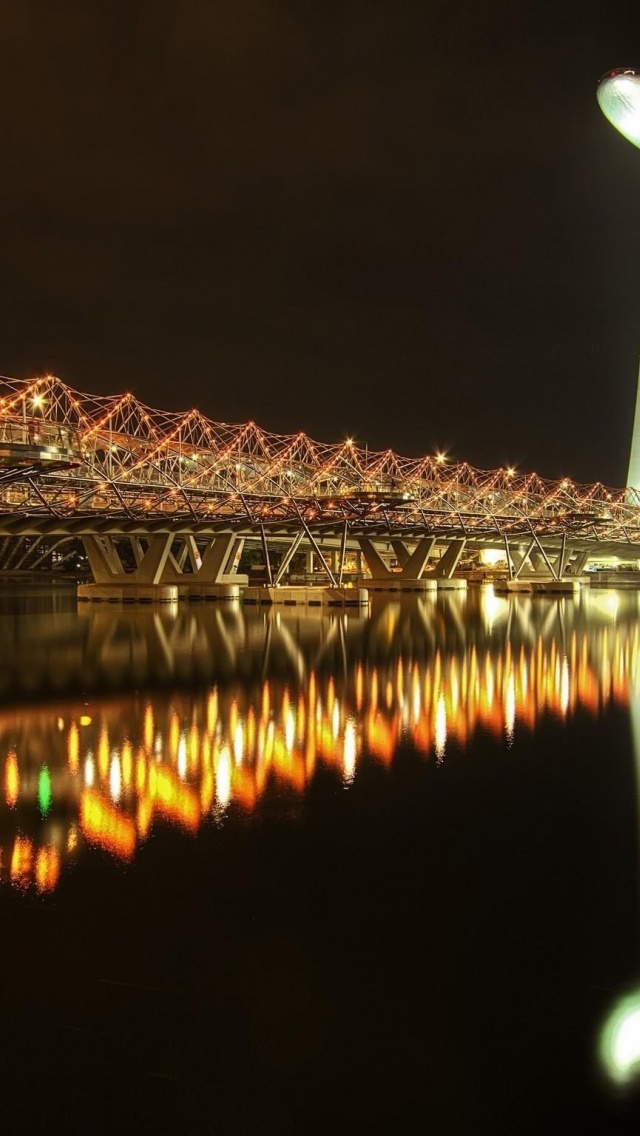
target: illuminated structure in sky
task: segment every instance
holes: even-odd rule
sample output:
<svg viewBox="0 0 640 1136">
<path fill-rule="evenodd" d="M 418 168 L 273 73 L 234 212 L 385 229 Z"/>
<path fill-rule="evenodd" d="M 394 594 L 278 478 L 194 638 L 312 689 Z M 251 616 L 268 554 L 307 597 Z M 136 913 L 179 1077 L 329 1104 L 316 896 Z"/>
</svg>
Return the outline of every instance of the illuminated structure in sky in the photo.
<svg viewBox="0 0 640 1136">
<path fill-rule="evenodd" d="M 630 68 L 612 70 L 604 74 L 597 87 L 597 100 L 604 115 L 615 128 L 636 147 L 640 148 L 640 72 Z M 640 486 L 640 374 L 639 376 L 627 484 L 634 487 Z"/>
<path fill-rule="evenodd" d="M 603 1029 L 601 1039 L 601 1059 L 610 1078 L 620 1086 L 637 1077 L 640 1068 L 640 992 L 636 990 L 623 998 L 614 1006 Z M 635 146 L 640 148 L 640 72 L 627 68 L 613 70 L 605 74 L 598 84 L 597 97 L 600 108 L 610 123 Z M 627 484 L 631 486 L 640 486 L 640 379 L 639 375 Z"/>
</svg>

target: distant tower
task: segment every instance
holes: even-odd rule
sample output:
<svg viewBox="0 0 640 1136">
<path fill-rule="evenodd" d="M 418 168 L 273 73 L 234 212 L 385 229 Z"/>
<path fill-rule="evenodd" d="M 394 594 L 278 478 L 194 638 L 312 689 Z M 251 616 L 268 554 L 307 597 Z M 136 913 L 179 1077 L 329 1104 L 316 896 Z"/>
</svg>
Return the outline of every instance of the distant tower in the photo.
<svg viewBox="0 0 640 1136">
<path fill-rule="evenodd" d="M 640 72 L 634 69 L 628 68 L 613 70 L 605 74 L 599 82 L 596 93 L 599 106 L 609 122 L 633 144 L 640 149 Z M 640 491 L 640 371 L 639 373 L 627 484 Z"/>
<path fill-rule="evenodd" d="M 634 420 L 628 474 L 626 483 L 628 487 L 633 487 L 640 491 L 640 370 L 639 368 L 638 383 Z"/>
</svg>

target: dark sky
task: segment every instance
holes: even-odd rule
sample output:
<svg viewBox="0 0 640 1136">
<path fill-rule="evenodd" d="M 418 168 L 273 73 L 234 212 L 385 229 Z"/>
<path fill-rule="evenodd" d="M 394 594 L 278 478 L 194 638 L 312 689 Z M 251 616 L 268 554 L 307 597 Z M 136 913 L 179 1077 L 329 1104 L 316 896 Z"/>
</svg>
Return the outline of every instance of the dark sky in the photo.
<svg viewBox="0 0 640 1136">
<path fill-rule="evenodd" d="M 368 445 L 417 455 L 447 445 L 455 456 L 487 468 L 510 462 L 542 473 L 619 484 L 625 479 L 640 346 L 640 152 L 615 133 L 598 111 L 594 93 L 597 77 L 614 66 L 640 65 L 640 3 L 611 0 L 462 0 L 344 0 L 0 0 L 0 128 L 4 161 L 0 189 L 0 371 L 22 377 L 49 370 L 80 389 L 104 394 L 131 388 L 145 402 L 175 410 L 198 405 L 211 417 L 233 422 L 253 418 L 270 430 L 307 432 L 328 442 L 353 434 Z"/>
</svg>

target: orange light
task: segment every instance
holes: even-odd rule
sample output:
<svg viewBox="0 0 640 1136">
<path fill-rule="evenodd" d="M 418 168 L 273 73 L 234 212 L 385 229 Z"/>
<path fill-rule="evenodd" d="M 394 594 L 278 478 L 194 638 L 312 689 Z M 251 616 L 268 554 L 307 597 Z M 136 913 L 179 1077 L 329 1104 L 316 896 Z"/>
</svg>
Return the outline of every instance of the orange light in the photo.
<svg viewBox="0 0 640 1136">
<path fill-rule="evenodd" d="M 54 889 L 58 882 L 60 874 L 60 861 L 57 849 L 53 846 L 47 846 L 39 849 L 37 854 L 35 874 L 37 889 L 41 892 L 50 891 Z"/>
<path fill-rule="evenodd" d="M 130 859 L 135 851 L 136 837 L 135 827 L 131 819 L 120 812 L 102 798 L 99 793 L 91 789 L 83 789 L 80 801 L 80 824 L 84 834 L 88 840 L 104 848 L 112 854 L 124 859 Z"/>
<path fill-rule="evenodd" d="M 76 723 L 72 722 L 69 729 L 68 742 L 68 762 L 71 772 L 76 773 L 79 767 L 79 733 Z"/>
<path fill-rule="evenodd" d="M 122 771 L 122 778 L 124 786 L 128 789 L 131 784 L 132 776 L 133 754 L 131 742 L 126 739 L 122 747 L 121 759 Z"/>
<path fill-rule="evenodd" d="M 10 871 L 12 880 L 18 887 L 25 887 L 28 885 L 32 867 L 33 859 L 33 845 L 29 839 L 22 837 L 18 837 L 15 842 L 12 854 Z"/>
<path fill-rule="evenodd" d="M 188 786 L 184 785 L 174 771 L 168 767 L 154 766 L 155 778 L 150 778 L 149 787 L 154 807 L 167 819 L 177 822 L 191 831 L 195 831 L 199 827 L 201 813 L 198 799 L 196 795 Z"/>
<path fill-rule="evenodd" d="M 103 780 L 107 778 L 109 767 L 109 740 L 107 730 L 103 729 L 100 734 L 98 745 L 98 766 L 100 775 Z"/>
<path fill-rule="evenodd" d="M 17 757 L 15 752 L 11 751 L 7 757 L 5 769 L 5 794 L 7 803 L 12 809 L 16 806 L 18 798 L 20 781 Z"/>
</svg>

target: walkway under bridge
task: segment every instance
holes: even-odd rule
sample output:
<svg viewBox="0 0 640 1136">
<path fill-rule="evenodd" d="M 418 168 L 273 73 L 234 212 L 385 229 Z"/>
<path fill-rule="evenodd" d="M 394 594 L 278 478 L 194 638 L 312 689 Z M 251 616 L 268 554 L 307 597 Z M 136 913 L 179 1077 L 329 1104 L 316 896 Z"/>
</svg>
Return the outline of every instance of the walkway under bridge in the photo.
<svg viewBox="0 0 640 1136">
<path fill-rule="evenodd" d="M 302 434 L 280 435 L 262 430 L 253 422 L 236 425 L 212 422 L 197 410 L 178 414 L 144 407 L 132 394 L 97 396 L 78 393 L 53 376 L 27 381 L 0 379 L 0 574 L 70 564 L 81 542 L 96 585 L 182 586 L 182 594 L 209 594 L 249 583 L 237 569 L 247 540 L 259 548 L 266 585 L 283 585 L 304 552 L 326 583 L 339 588 L 355 570 L 375 587 L 427 587 L 455 579 L 488 549 L 503 559 L 510 581 L 577 579 L 590 562 L 614 557 L 635 565 L 640 557 L 640 499 L 636 490 L 549 480 L 510 468 L 482 471 L 439 455 L 405 459 L 390 450 L 374 452 L 349 440 L 336 444 L 319 443 Z"/>
</svg>

